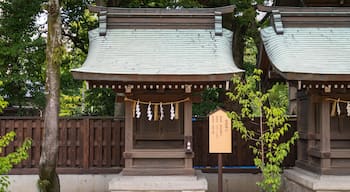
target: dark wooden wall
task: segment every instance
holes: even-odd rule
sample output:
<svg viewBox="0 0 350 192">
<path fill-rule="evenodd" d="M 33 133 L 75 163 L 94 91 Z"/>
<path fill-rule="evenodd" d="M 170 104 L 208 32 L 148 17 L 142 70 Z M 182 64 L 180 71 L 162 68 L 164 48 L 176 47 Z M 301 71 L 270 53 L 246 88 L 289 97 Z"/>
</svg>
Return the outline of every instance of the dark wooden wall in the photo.
<svg viewBox="0 0 350 192">
<path fill-rule="evenodd" d="M 59 123 L 60 127 L 59 133 L 60 139 L 59 143 L 58 168 L 58 173 L 74 173 L 78 174 L 99 173 L 118 173 L 124 165 L 122 154 L 124 151 L 124 119 L 116 119 L 108 117 L 83 117 L 81 118 L 61 118 Z M 11 174 L 36 174 L 40 156 L 40 145 L 43 132 L 43 120 L 35 117 L 0 117 L 0 134 L 3 135 L 7 132 L 14 130 L 17 134 L 16 140 L 4 150 L 2 155 L 9 152 L 14 151 L 16 147 L 20 145 L 24 139 L 28 137 L 33 139 L 33 144 L 29 154 L 29 158 L 13 169 Z M 214 171 L 212 167 L 217 165 L 217 158 L 215 154 L 208 154 L 208 118 L 204 118 L 193 121 L 193 143 L 195 155 L 194 162 L 194 167 L 202 169 L 206 171 Z M 239 134 L 233 130 L 232 135 L 232 145 L 233 153 L 222 156 L 224 161 L 223 165 L 227 166 L 226 171 L 231 172 L 251 172 L 252 169 L 243 166 L 253 166 L 253 157 L 247 143 L 241 139 Z M 284 166 L 293 166 L 296 158 L 296 147 L 294 147 L 285 162 Z M 296 121 L 291 119 L 292 129 L 286 136 L 296 130 Z M 248 126 L 257 126 L 254 124 L 248 124 Z"/>
<path fill-rule="evenodd" d="M 210 167 L 217 165 L 217 154 L 209 154 L 209 142 L 208 121 L 207 117 L 198 121 L 193 121 L 193 137 L 195 157 L 194 160 L 194 165 L 205 170 L 210 172 L 213 171 Z M 240 134 L 236 131 L 232 131 L 232 154 L 223 154 L 223 164 L 226 168 L 226 172 L 256 172 L 256 170 L 252 170 L 253 164 L 254 166 L 253 160 L 254 156 L 249 148 L 248 143 L 242 139 Z M 297 150 L 296 145 L 291 149 L 291 153 L 287 157 L 284 162 L 284 167 L 291 167 L 295 165 L 295 161 L 297 157 Z M 291 118 L 289 122 L 291 125 L 291 129 L 282 137 L 282 141 L 283 141 L 291 137 L 296 129 L 296 118 Z M 254 129 L 258 130 L 258 122 L 245 122 L 246 126 L 250 127 L 250 129 Z"/>
</svg>

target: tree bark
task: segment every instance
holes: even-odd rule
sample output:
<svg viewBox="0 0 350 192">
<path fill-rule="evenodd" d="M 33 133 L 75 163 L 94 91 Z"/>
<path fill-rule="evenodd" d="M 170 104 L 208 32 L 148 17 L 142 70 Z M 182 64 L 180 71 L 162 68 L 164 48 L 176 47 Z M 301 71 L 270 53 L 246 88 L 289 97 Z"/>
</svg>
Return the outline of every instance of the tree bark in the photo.
<svg viewBox="0 0 350 192">
<path fill-rule="evenodd" d="M 47 95 L 46 100 L 46 105 L 44 117 L 44 131 L 42 143 L 42 150 L 39 165 L 39 185 L 40 191 L 47 192 L 59 192 L 60 190 L 59 178 L 56 172 L 56 168 L 58 152 L 58 122 L 59 108 L 60 86 L 60 67 L 62 51 L 61 36 L 61 21 L 59 0 L 49 0 L 48 5 L 48 32 L 46 52 L 46 91 Z"/>
<path fill-rule="evenodd" d="M 238 67 L 243 68 L 244 51 L 245 45 L 245 41 L 244 36 L 246 32 L 246 27 L 239 24 L 240 23 L 236 20 L 234 20 L 233 23 L 233 27 L 234 33 L 232 43 L 232 47 L 233 55 L 235 63 Z"/>
</svg>

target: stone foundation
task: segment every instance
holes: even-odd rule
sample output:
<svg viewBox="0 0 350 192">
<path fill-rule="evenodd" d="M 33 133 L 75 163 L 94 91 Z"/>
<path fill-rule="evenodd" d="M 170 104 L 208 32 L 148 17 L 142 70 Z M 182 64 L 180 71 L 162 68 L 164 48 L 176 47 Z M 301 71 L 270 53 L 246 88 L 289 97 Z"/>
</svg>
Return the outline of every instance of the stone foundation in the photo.
<svg viewBox="0 0 350 192">
<path fill-rule="evenodd" d="M 59 175 L 60 179 L 61 189 L 62 192 L 109 192 L 108 187 L 109 181 L 116 178 L 116 174 L 92 174 L 88 175 L 82 174 L 75 175 L 71 174 L 65 174 L 63 175 Z M 261 174 L 241 173 L 237 173 L 231 174 L 225 173 L 223 176 L 223 192 L 260 192 L 259 188 L 257 187 L 256 182 L 261 179 Z M 38 175 L 8 175 L 11 182 L 9 189 L 12 192 L 38 192 L 37 185 Z M 208 188 L 207 192 L 217 192 L 218 188 L 217 173 L 203 173 L 208 183 Z"/>
<path fill-rule="evenodd" d="M 196 176 L 124 176 L 121 174 L 116 175 L 109 183 L 109 191 L 112 192 L 205 192 L 208 188 L 208 184 L 206 178 L 200 172 L 196 172 Z"/>
<path fill-rule="evenodd" d="M 294 168 L 289 170 L 285 170 L 283 176 L 283 191 L 286 192 L 341 192 L 350 191 L 350 176 L 326 175 L 321 175 L 317 174 L 298 168 Z"/>
</svg>

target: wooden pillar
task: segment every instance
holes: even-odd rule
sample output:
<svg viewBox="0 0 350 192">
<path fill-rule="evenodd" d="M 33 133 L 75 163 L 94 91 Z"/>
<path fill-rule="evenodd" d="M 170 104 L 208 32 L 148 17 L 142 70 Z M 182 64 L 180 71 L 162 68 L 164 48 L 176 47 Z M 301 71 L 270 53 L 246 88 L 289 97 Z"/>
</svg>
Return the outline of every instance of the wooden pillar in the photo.
<svg viewBox="0 0 350 192">
<path fill-rule="evenodd" d="M 192 101 L 186 101 L 184 104 L 184 134 L 185 138 L 192 138 Z M 193 167 L 192 156 L 186 156 L 185 161 L 185 168 L 192 169 Z M 193 149 L 193 144 L 192 139 L 191 140 L 191 146 Z M 187 144 L 185 143 L 184 145 L 186 146 Z"/>
<path fill-rule="evenodd" d="M 316 129 L 315 126 L 315 106 L 314 101 L 315 103 L 315 97 L 311 95 L 310 97 L 309 95 L 308 107 L 307 111 L 308 115 L 307 120 L 307 149 L 308 151 L 313 148 L 314 148 L 316 143 L 315 142 Z M 307 156 L 309 162 L 311 162 L 312 159 L 309 153 Z"/>
<path fill-rule="evenodd" d="M 330 157 L 331 148 L 330 143 L 330 106 L 329 102 L 323 99 L 322 101 L 321 108 L 320 118 L 321 118 L 320 140 L 321 144 L 320 143 L 321 161 L 321 169 L 326 169 L 330 167 L 330 162 L 331 164 Z"/>
<path fill-rule="evenodd" d="M 133 145 L 133 121 L 132 106 L 133 108 L 132 102 L 127 102 L 126 100 L 125 105 L 125 153 L 129 153 L 132 151 Z M 132 166 L 132 159 L 130 158 L 125 158 L 125 168 L 131 168 Z"/>
<path fill-rule="evenodd" d="M 306 117 L 299 114 L 304 114 L 304 111 L 309 109 L 304 106 L 303 107 L 306 98 L 303 92 L 299 92 L 298 94 L 297 103 L 297 131 L 302 134 L 304 133 L 307 134 L 305 127 L 308 125 L 305 125 L 303 119 L 308 117 Z M 305 161 L 305 155 L 303 154 L 307 153 L 304 143 L 303 137 L 302 139 L 297 140 L 297 149 L 298 147 L 297 154 L 297 160 L 301 161 Z M 300 136 L 302 137 L 302 135 Z"/>
<path fill-rule="evenodd" d="M 301 121 L 302 123 L 302 116 L 300 115 L 302 111 L 303 108 L 301 106 L 301 100 L 299 97 L 297 100 L 297 106 L 298 104 L 297 111 L 297 130 L 299 133 L 303 130 L 301 130 L 302 126 Z M 297 160 L 304 160 L 302 155 L 303 153 L 303 151 L 301 150 L 297 150 Z M 297 140 L 297 147 L 298 149 L 302 149 L 302 142 L 301 140 Z"/>
</svg>

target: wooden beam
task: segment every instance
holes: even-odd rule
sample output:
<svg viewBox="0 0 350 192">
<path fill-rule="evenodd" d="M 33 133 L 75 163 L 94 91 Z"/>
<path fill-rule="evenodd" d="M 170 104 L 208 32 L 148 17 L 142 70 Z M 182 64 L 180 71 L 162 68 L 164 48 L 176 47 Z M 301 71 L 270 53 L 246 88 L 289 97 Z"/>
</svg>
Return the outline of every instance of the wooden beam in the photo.
<svg viewBox="0 0 350 192">
<path fill-rule="evenodd" d="M 140 19 L 134 18 L 129 20 L 131 21 L 128 22 L 123 19 L 125 18 L 121 18 L 121 22 L 116 22 L 116 19 L 112 18 L 108 18 L 107 27 L 109 29 L 156 29 L 154 28 L 161 29 L 213 29 L 214 27 L 214 20 L 213 18 L 201 19 L 200 21 L 195 18 L 190 18 L 186 19 L 187 21 L 180 22 L 179 19 L 174 20 L 173 21 L 171 17 L 169 20 L 165 18 L 144 18 L 148 21 L 146 22 L 139 22 Z"/>
<path fill-rule="evenodd" d="M 303 118 L 307 118 L 307 132 L 308 136 L 314 136 L 316 133 L 315 120 L 316 122 L 315 115 L 315 109 L 314 98 L 311 94 L 311 96 L 309 96 L 309 99 L 307 108 L 307 112 L 308 116 Z M 316 142 L 315 141 L 314 137 L 309 137 L 307 141 L 307 145 L 308 149 L 309 150 L 315 147 Z M 313 158 L 308 155 L 308 161 L 311 161 L 312 159 Z M 302 107 L 304 106 L 300 106 L 298 107 Z"/>
<path fill-rule="evenodd" d="M 192 136 L 192 101 L 187 101 L 185 102 L 184 103 L 184 136 Z"/>
<path fill-rule="evenodd" d="M 133 117 L 132 110 L 133 112 L 132 106 L 133 106 L 132 102 L 125 102 L 125 153 L 131 152 L 133 148 Z M 132 166 L 132 159 L 125 159 L 125 168 L 131 168 Z"/>
<path fill-rule="evenodd" d="M 302 150 L 297 150 L 297 160 L 305 160 L 304 153 L 305 148 L 303 146 L 302 139 L 298 139 L 300 140 L 297 140 L 297 148 Z M 297 114 L 302 114 L 303 111 L 301 111 L 306 109 L 301 106 L 303 106 L 302 103 L 304 99 L 305 101 L 304 95 L 302 96 L 298 96 L 297 103 Z M 298 132 L 305 133 L 305 131 L 302 122 L 302 117 L 303 116 L 299 115 L 297 117 L 297 128 Z"/>
<path fill-rule="evenodd" d="M 191 138 L 192 138 L 192 101 L 186 101 L 184 104 L 184 137 Z M 192 156 L 186 156 L 185 161 L 185 168 L 189 169 L 193 167 L 193 160 Z M 193 140 L 191 139 L 189 139 L 192 147 L 193 147 Z M 184 149 L 187 144 L 188 143 L 184 143 Z M 186 142 L 185 140 L 184 142 Z"/>
<path fill-rule="evenodd" d="M 128 158 L 140 158 L 145 159 L 143 158 L 152 159 L 168 159 L 170 158 L 181 159 L 186 157 L 186 155 L 184 151 L 172 151 L 170 148 L 169 150 L 163 151 L 156 151 L 158 150 L 150 151 L 140 151 L 142 150 L 137 151 L 133 151 L 128 153 L 124 153 L 124 157 L 127 159 Z"/>
<path fill-rule="evenodd" d="M 350 149 L 332 149 L 330 154 L 331 158 L 349 159 L 350 159 Z"/>
<path fill-rule="evenodd" d="M 320 142 L 321 142 L 320 147 L 320 152 L 323 153 L 330 153 L 331 151 L 331 146 L 330 141 L 331 143 L 330 134 L 330 104 L 328 100 L 323 99 L 321 105 L 321 110 L 320 117 L 317 117 L 321 119 L 320 132 L 320 137 L 321 135 Z M 322 158 L 321 161 L 321 168 L 323 169 L 328 168 L 331 166 L 331 162 L 330 157 L 328 158 Z"/>
<path fill-rule="evenodd" d="M 316 148 L 312 148 L 308 150 L 309 155 L 313 157 L 316 157 L 322 159 L 327 159 L 331 158 L 331 153 L 329 152 L 321 152 Z"/>
</svg>

